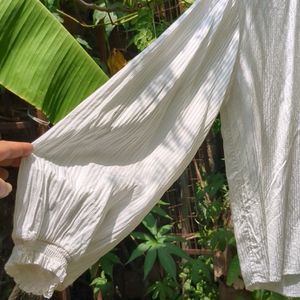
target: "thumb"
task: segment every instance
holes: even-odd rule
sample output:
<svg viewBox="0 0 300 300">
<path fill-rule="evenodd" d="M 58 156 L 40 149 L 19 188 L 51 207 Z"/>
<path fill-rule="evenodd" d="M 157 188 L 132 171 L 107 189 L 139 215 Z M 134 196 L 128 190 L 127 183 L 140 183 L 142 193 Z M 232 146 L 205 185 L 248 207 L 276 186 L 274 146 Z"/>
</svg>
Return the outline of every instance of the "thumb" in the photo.
<svg viewBox="0 0 300 300">
<path fill-rule="evenodd" d="M 11 184 L 10 184 L 6 182 L 2 179 L 0 177 L 0 198 L 4 198 L 4 197 L 8 196 L 8 194 L 12 191 L 12 187 Z"/>
</svg>

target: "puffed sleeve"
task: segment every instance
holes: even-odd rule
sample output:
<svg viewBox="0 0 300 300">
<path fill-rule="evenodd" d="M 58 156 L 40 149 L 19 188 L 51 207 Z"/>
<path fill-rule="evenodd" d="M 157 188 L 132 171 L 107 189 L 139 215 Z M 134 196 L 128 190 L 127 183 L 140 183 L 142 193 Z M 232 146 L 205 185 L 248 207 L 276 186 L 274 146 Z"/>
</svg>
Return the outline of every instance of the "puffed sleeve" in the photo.
<svg viewBox="0 0 300 300">
<path fill-rule="evenodd" d="M 199 147 L 218 113 L 225 96 L 234 67 L 239 40 L 236 0 L 203 0 L 197 2 L 148 48 L 44 135 L 34 142 L 34 153 L 22 162 L 19 174 L 13 236 L 15 247 L 5 268 L 23 290 L 50 298 L 55 289 L 62 289 L 69 285 L 84 271 L 131 232 L 141 221 L 168 188 L 179 176 L 188 164 Z"/>
</svg>

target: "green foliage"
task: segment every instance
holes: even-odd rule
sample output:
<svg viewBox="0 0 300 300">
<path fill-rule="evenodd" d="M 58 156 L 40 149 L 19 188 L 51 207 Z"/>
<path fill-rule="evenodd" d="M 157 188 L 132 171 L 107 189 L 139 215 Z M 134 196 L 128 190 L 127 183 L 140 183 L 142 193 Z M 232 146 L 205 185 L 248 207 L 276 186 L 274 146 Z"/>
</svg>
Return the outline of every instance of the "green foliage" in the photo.
<svg viewBox="0 0 300 300">
<path fill-rule="evenodd" d="M 188 262 L 183 265 L 182 270 L 179 276 L 182 280 L 183 288 L 183 299 L 188 300 L 217 300 L 217 288 L 216 283 L 213 282 L 212 273 L 212 259 L 200 256 Z"/>
<path fill-rule="evenodd" d="M 108 79 L 98 66 L 76 41 L 38 0 L 8 0 L 0 2 L 0 84 L 31 104 L 40 109 L 46 114 L 51 122 L 57 122 Z M 48 6 L 55 5 L 55 1 L 47 1 Z"/>
<path fill-rule="evenodd" d="M 91 286 L 93 286 L 93 293 L 97 295 L 100 291 L 102 295 L 106 295 L 106 299 L 107 299 L 112 297 L 113 285 L 111 281 L 109 281 L 104 271 L 103 271 L 99 274 L 101 275 L 97 277 L 91 282 Z"/>
<path fill-rule="evenodd" d="M 167 274 L 175 280 L 177 272 L 176 263 L 173 256 L 188 260 L 191 258 L 180 248 L 173 242 L 182 241 L 182 239 L 170 234 L 173 224 L 166 224 L 160 227 L 157 224 L 157 220 L 152 212 L 145 217 L 142 223 L 147 233 L 139 231 L 134 231 L 131 235 L 132 238 L 139 241 L 139 243 L 130 256 L 127 263 L 128 263 L 143 255 L 145 256 L 144 269 L 144 279 L 148 276 L 152 269 L 156 261 L 158 261 Z M 169 217 L 160 207 L 160 210 L 155 210 L 169 219 Z"/>
<path fill-rule="evenodd" d="M 166 300 L 177 299 L 178 295 L 178 286 L 176 282 L 171 278 L 167 276 L 160 281 L 157 281 L 148 288 L 147 293 L 151 294 L 152 298 L 153 299 Z"/>
<path fill-rule="evenodd" d="M 219 250 L 224 251 L 227 245 L 228 246 L 234 246 L 236 243 L 233 231 L 225 228 L 217 228 L 217 229 L 211 232 L 210 237 L 209 243 L 212 249 L 215 250 Z"/>
<path fill-rule="evenodd" d="M 41 0 L 42 3 L 46 6 L 48 10 L 52 12 L 55 11 L 56 11 L 57 7 L 58 9 L 59 7 L 60 0 Z"/>
<path fill-rule="evenodd" d="M 121 264 L 119 257 L 112 252 L 109 252 L 105 255 L 99 260 L 101 269 L 103 270 L 105 274 L 109 276 L 111 278 L 113 278 L 113 269 L 114 265 L 119 264 Z"/>
<path fill-rule="evenodd" d="M 167 219 L 172 220 L 172 218 L 166 213 L 164 209 L 163 209 L 159 206 L 158 205 L 156 206 L 152 209 L 152 213 L 153 213 L 159 216 Z"/>
<path fill-rule="evenodd" d="M 65 21 L 63 19 L 56 10 L 60 8 L 60 0 L 40 0 L 45 6 L 59 22 L 62 23 Z"/>
<path fill-rule="evenodd" d="M 153 20 L 152 11 L 147 8 L 142 8 L 138 13 L 138 17 L 134 19 L 131 23 L 133 26 L 133 30 L 136 32 L 133 38 L 133 42 L 137 48 L 137 49 L 141 51 L 145 49 L 148 45 L 150 45 L 152 41 L 156 38 L 155 27 L 153 27 Z"/>
<path fill-rule="evenodd" d="M 92 10 L 91 19 L 81 20 L 85 14 L 84 1 L 80 2 L 63 0 L 10 0 L 0 2 L 0 58 L 0 84 L 34 106 L 43 111 L 52 123 L 56 123 L 108 79 L 95 62 L 107 71 L 107 61 L 103 61 L 103 57 L 108 57 L 110 53 L 99 55 L 96 50 L 95 38 L 90 39 L 87 34 L 81 34 L 81 30 L 76 29 L 74 25 L 91 28 L 104 27 L 106 36 L 102 43 L 106 43 L 106 49 L 110 51 L 109 39 L 112 32 L 117 26 L 122 26 L 128 38 L 126 49 L 132 44 L 136 47 L 137 51 L 141 51 L 145 48 L 171 24 L 158 8 L 163 6 L 163 2 L 129 0 L 119 1 L 89 1 L 100 8 Z M 58 23 L 63 23 L 73 31 L 75 39 Z M 86 49 L 94 59 L 87 55 L 82 48 Z M 60 11 L 67 6 L 67 13 Z"/>
<path fill-rule="evenodd" d="M 230 286 L 241 276 L 241 272 L 240 267 L 239 260 L 237 255 L 236 255 L 231 259 L 230 263 L 229 268 L 227 272 L 227 278 L 226 283 L 229 287 Z"/>
<path fill-rule="evenodd" d="M 210 227 L 214 227 L 214 225 L 222 224 L 221 218 L 224 213 L 229 207 L 228 198 L 227 200 L 228 189 L 227 184 L 225 178 L 223 174 L 219 173 L 205 174 L 204 172 L 203 177 L 203 186 L 197 185 L 196 188 L 196 194 L 195 194 L 197 201 L 196 209 L 197 211 L 197 218 L 200 224 L 204 224 Z"/>
<path fill-rule="evenodd" d="M 103 11 L 95 10 L 93 14 L 93 23 L 96 24 L 94 25 L 103 24 L 104 27 L 107 35 L 109 35 L 115 26 L 117 21 L 118 21 L 118 17 L 117 13 L 111 12 L 110 13 Z M 105 4 L 103 3 L 99 6 L 101 7 L 105 7 Z"/>
<path fill-rule="evenodd" d="M 88 50 L 91 50 L 92 49 L 88 42 L 78 35 L 75 37 L 77 42 L 84 48 Z"/>
<path fill-rule="evenodd" d="M 160 22 L 156 23 L 154 13 L 154 8 L 150 6 L 146 6 L 139 10 L 136 18 L 132 20 L 130 24 L 132 28 L 131 30 L 134 31 L 133 42 L 139 51 L 143 50 L 151 44 L 170 24 L 164 20 L 160 20 Z"/>
<path fill-rule="evenodd" d="M 119 257 L 111 251 L 102 257 L 101 257 L 99 261 L 90 268 L 90 274 L 93 279 L 90 285 L 93 287 L 93 291 L 96 296 L 99 292 L 106 297 L 104 299 L 112 299 L 114 291 L 113 274 L 113 270 L 115 266 L 121 264 Z"/>
</svg>

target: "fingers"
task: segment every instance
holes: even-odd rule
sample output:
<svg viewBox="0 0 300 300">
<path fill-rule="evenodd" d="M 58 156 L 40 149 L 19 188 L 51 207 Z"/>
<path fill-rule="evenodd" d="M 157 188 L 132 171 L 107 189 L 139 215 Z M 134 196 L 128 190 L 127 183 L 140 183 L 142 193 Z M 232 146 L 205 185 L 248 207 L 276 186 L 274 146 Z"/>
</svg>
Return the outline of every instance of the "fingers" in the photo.
<svg viewBox="0 0 300 300">
<path fill-rule="evenodd" d="M 7 179 L 9 174 L 7 170 L 2 168 L 0 168 L 0 178 L 4 180 L 6 180 Z"/>
<path fill-rule="evenodd" d="M 18 166 L 20 162 L 22 157 L 29 155 L 32 151 L 33 147 L 30 143 L 4 141 L 0 141 L 0 166 Z M 0 198 L 6 197 L 12 190 L 12 186 L 5 181 L 8 176 L 8 172 L 0 167 Z"/>
<path fill-rule="evenodd" d="M 12 187 L 11 184 L 10 184 L 6 182 L 2 179 L 0 177 L 0 198 L 4 198 L 4 197 L 8 196 L 8 194 L 12 191 Z"/>
<path fill-rule="evenodd" d="M 21 159 L 22 158 L 17 158 L 13 159 L 8 159 L 1 161 L 0 162 L 0 166 L 6 167 L 4 166 L 18 167 L 20 165 Z"/>
<path fill-rule="evenodd" d="M 4 198 L 5 197 L 11 192 L 12 188 L 11 184 L 10 184 L 4 181 L 8 178 L 8 174 L 9 175 L 8 171 L 2 168 L 0 168 L 0 198 Z"/>
<path fill-rule="evenodd" d="M 0 141 L 0 165 L 5 166 L 11 165 L 16 166 L 19 164 L 21 158 L 30 154 L 31 153 L 33 148 L 31 144 L 29 143 L 20 142 Z"/>
</svg>

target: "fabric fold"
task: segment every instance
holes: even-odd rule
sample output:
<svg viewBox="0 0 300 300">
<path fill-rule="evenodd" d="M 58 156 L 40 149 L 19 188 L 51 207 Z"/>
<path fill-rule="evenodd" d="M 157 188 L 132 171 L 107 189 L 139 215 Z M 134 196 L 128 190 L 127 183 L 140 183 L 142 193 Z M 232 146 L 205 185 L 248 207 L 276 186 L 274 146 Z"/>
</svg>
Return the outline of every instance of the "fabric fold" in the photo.
<svg viewBox="0 0 300 300">
<path fill-rule="evenodd" d="M 84 271 L 131 232 L 184 170 L 201 144 L 219 111 L 224 99 L 234 66 L 239 42 L 238 22 L 236 2 L 232 0 L 203 0 L 197 2 L 149 47 L 74 110 L 69 115 L 34 142 L 34 153 L 22 162 L 19 175 L 13 237 L 16 245 L 36 242 L 40 240 L 47 244 L 54 245 L 68 253 L 65 278 L 58 288 L 63 288 L 70 284 Z M 33 283 L 19 273 L 16 279 L 25 290 L 50 297 L 61 278 L 55 276 L 47 286 L 37 280 Z M 15 278 L 18 259 L 12 257 L 5 269 Z M 50 272 L 41 262 L 37 262 L 38 269 L 47 277 Z M 29 258 L 22 266 L 26 273 L 30 272 L 32 265 Z M 47 258 L 49 253 L 43 253 Z"/>
</svg>

